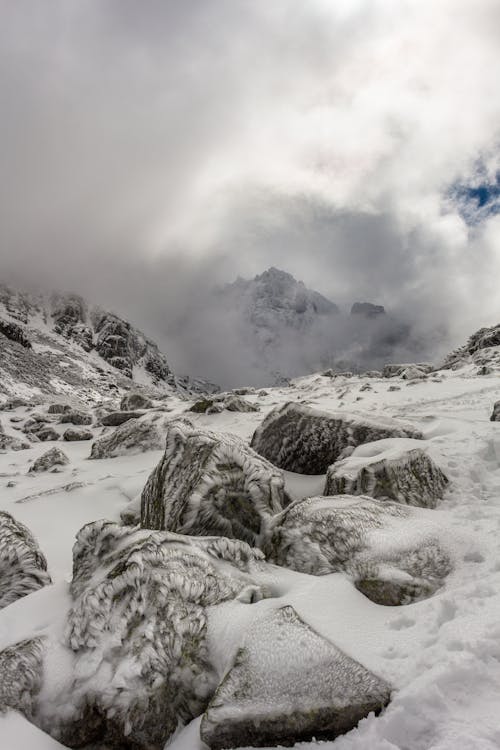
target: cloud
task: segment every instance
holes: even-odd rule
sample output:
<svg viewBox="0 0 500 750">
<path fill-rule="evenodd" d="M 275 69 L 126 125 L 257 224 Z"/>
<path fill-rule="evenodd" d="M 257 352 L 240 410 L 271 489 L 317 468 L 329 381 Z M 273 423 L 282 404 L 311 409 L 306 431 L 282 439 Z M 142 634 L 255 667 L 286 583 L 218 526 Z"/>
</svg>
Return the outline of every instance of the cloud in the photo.
<svg viewBox="0 0 500 750">
<path fill-rule="evenodd" d="M 450 347 L 479 325 L 497 322 L 500 311 L 494 280 L 500 270 L 498 217 L 490 216 L 472 230 L 460 202 L 450 199 L 450 185 L 474 183 L 479 158 L 490 175 L 498 162 L 500 99 L 498 88 L 500 9 L 497 0 L 346 0 L 291 3 L 287 0 L 218 0 L 214 2 L 161 0 L 49 0 L 45 4 L 22 0 L 4 2 L 0 32 L 0 69 L 2 180 L 0 187 L 0 250 L 4 275 L 14 281 L 75 289 L 128 316 L 160 338 L 176 367 L 234 368 L 234 353 L 215 344 L 227 321 L 205 320 L 195 332 L 186 330 L 194 308 L 202 309 L 210 288 L 239 274 L 254 275 L 270 265 L 282 267 L 343 305 L 360 298 L 382 303 L 400 317 L 409 318 L 429 341 L 435 329 L 447 329 Z M 240 351 L 237 359 L 246 364 L 247 353 Z"/>
</svg>

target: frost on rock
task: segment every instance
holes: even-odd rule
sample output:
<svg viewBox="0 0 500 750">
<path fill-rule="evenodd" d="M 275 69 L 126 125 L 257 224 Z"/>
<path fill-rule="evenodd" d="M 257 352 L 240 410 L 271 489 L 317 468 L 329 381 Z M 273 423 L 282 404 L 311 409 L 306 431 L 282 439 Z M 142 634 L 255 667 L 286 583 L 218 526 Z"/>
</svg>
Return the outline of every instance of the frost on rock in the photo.
<svg viewBox="0 0 500 750">
<path fill-rule="evenodd" d="M 280 468 L 297 473 L 314 475 L 326 473 L 329 466 L 337 460 L 344 449 L 380 439 L 398 437 L 422 438 L 422 434 L 410 425 L 385 417 L 369 417 L 341 412 L 322 412 L 301 404 L 290 402 L 271 411 L 253 435 L 251 446 L 261 455 Z"/>
<path fill-rule="evenodd" d="M 148 409 L 153 407 L 153 403 L 148 396 L 140 392 L 130 392 L 124 395 L 120 403 L 120 409 L 123 411 L 131 411 L 139 409 Z"/>
<path fill-rule="evenodd" d="M 29 449 L 32 446 L 27 442 L 8 434 L 0 433 L 0 452 L 13 451 L 17 451 Z"/>
<path fill-rule="evenodd" d="M 79 426 L 86 425 L 91 425 L 93 420 L 91 414 L 85 412 L 79 411 L 68 411 L 63 413 L 60 419 L 60 423 L 66 424 L 66 423 L 75 425 Z"/>
<path fill-rule="evenodd" d="M 113 458 L 118 456 L 139 454 L 144 452 L 163 448 L 164 442 L 164 432 L 159 421 L 147 417 L 145 418 L 127 420 L 112 432 L 94 441 L 91 448 L 90 459 L 96 459 Z"/>
<path fill-rule="evenodd" d="M 206 711 L 201 722 L 201 737 L 211 750 L 221 750 L 225 748 L 285 745 L 292 745 L 300 741 L 333 738 L 354 728 L 358 722 L 372 711 L 378 712 L 389 702 L 391 689 L 386 682 L 366 669 L 316 632 L 302 620 L 291 606 L 285 606 L 253 623 L 244 642 Z"/>
<path fill-rule="evenodd" d="M 52 582 L 47 570 L 47 562 L 36 541 L 27 527 L 17 521 L 7 512 L 0 512 L 0 609 L 22 597 Z"/>
<path fill-rule="evenodd" d="M 189 411 L 197 413 L 204 413 L 208 414 L 219 413 L 225 410 L 237 412 L 257 412 L 260 410 L 258 405 L 252 403 L 237 394 L 231 393 L 218 395 L 211 398 L 204 398 L 197 401 L 190 407 Z"/>
<path fill-rule="evenodd" d="M 447 477 L 420 447 L 410 450 L 392 448 L 370 457 L 357 456 L 355 451 L 350 457 L 338 461 L 329 468 L 326 480 L 325 495 L 368 495 L 375 498 L 388 499 L 408 505 L 433 508 L 442 497 L 448 483 Z"/>
<path fill-rule="evenodd" d="M 493 411 L 490 418 L 490 421 L 495 421 L 500 422 L 500 401 L 498 401 L 494 404 L 493 409 Z"/>
<path fill-rule="evenodd" d="M 241 539 L 253 545 L 258 545 L 267 531 L 271 518 L 285 507 L 284 482 L 282 473 L 255 453 L 245 442 L 236 436 L 198 429 L 176 420 L 168 428 L 164 455 L 148 480 L 141 497 L 141 525 L 146 528 L 158 529 L 162 528 L 180 533 L 199 535 L 220 535 Z"/>
<path fill-rule="evenodd" d="M 345 572 L 353 581 L 357 588 L 376 603 L 388 605 L 398 605 L 428 597 L 441 586 L 452 568 L 450 558 L 441 543 L 439 533 L 429 534 L 427 528 L 420 525 L 418 512 L 424 511 L 388 501 L 381 501 L 365 496 L 336 495 L 338 496 L 308 498 L 293 503 L 274 519 L 274 529 L 264 550 L 270 562 L 301 572 L 316 575 L 323 575 L 334 572 Z"/>
<path fill-rule="evenodd" d="M 0 652 L 0 673 L 2 677 L 0 681 L 0 713 L 10 708 L 20 711 L 30 720 L 34 718 L 36 707 L 36 700 L 42 686 L 43 672 L 43 641 L 40 637 L 16 643 Z"/>
<path fill-rule="evenodd" d="M 100 421 L 103 426 L 119 426 L 132 419 L 138 419 L 146 413 L 143 411 L 116 411 L 114 412 L 108 413 L 103 416 Z"/>
<path fill-rule="evenodd" d="M 30 473 L 42 472 L 57 469 L 58 466 L 64 466 L 69 464 L 69 460 L 65 453 L 57 447 L 54 447 L 50 449 L 37 459 L 33 463 L 29 470 Z"/>
<path fill-rule="evenodd" d="M 161 750 L 178 725 L 189 721 L 204 711 L 220 679 L 210 662 L 207 641 L 207 608 L 237 597 L 253 583 L 254 572 L 262 566 L 262 554 L 240 541 L 217 538 L 194 539 L 168 533 L 133 530 L 103 520 L 86 525 L 79 533 L 73 552 L 73 578 L 70 588 L 73 603 L 67 617 L 65 644 L 74 659 L 66 662 L 71 673 L 70 695 L 64 679 L 62 689 L 44 685 L 45 701 L 40 701 L 33 720 L 41 728 L 66 745 L 77 748 L 94 742 L 116 749 Z M 4 702 L 22 711 L 22 698 L 13 686 Z"/>
</svg>

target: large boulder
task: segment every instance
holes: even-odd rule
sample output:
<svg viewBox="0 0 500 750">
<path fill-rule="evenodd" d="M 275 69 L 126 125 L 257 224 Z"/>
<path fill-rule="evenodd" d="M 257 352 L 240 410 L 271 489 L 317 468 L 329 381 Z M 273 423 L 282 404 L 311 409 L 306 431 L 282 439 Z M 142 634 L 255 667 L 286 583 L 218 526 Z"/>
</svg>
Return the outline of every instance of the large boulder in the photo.
<svg viewBox="0 0 500 750">
<path fill-rule="evenodd" d="M 494 405 L 492 414 L 490 418 L 490 421 L 496 421 L 500 422 L 500 401 L 497 401 Z"/>
<path fill-rule="evenodd" d="M 271 411 L 252 436 L 251 446 L 258 453 L 280 468 L 302 474 L 316 475 L 325 473 L 330 465 L 336 461 L 345 449 L 384 438 L 405 437 L 419 439 L 423 437 L 421 432 L 409 425 L 387 417 L 366 417 L 351 413 L 341 412 L 322 412 L 301 404 L 290 402 Z"/>
<path fill-rule="evenodd" d="M 60 423 L 67 424 L 71 424 L 79 426 L 86 425 L 91 425 L 93 420 L 92 415 L 88 413 L 76 410 L 73 410 L 62 414 L 60 419 Z"/>
<path fill-rule="evenodd" d="M 137 454 L 152 450 L 158 450 L 164 447 L 164 430 L 161 426 L 162 422 L 158 419 L 154 420 L 146 418 L 128 420 L 112 432 L 99 438 L 92 443 L 90 458 L 95 459 L 114 458 L 120 456 Z"/>
<path fill-rule="evenodd" d="M 259 406 L 248 401 L 237 394 L 231 393 L 214 396 L 211 398 L 203 398 L 197 401 L 190 407 L 189 411 L 196 413 L 204 413 L 208 414 L 219 413 L 225 410 L 246 413 L 260 411 Z"/>
<path fill-rule="evenodd" d="M 59 440 L 60 434 L 51 426 L 44 426 L 37 430 L 33 433 L 38 440 L 42 442 Z"/>
<path fill-rule="evenodd" d="M 55 414 L 64 414 L 72 411 L 72 407 L 68 404 L 60 403 L 54 403 L 49 405 L 48 410 L 48 414 L 54 415 Z"/>
<path fill-rule="evenodd" d="M 144 416 L 144 411 L 116 411 L 114 412 L 108 413 L 101 417 L 101 424 L 104 426 L 119 426 L 132 419 L 137 419 L 142 416 Z"/>
<path fill-rule="evenodd" d="M 30 473 L 35 473 L 53 470 L 57 471 L 59 466 L 64 466 L 69 464 L 69 460 L 65 453 L 57 447 L 53 447 L 47 451 L 37 459 L 33 463 L 29 470 Z"/>
<path fill-rule="evenodd" d="M 47 562 L 36 541 L 28 528 L 16 520 L 8 512 L 0 512 L 0 609 L 22 597 L 52 582 L 47 571 Z"/>
<path fill-rule="evenodd" d="M 264 549 L 269 560 L 279 565 L 313 575 L 323 575 L 334 572 L 344 572 L 352 579 L 357 588 L 376 603 L 388 605 L 399 605 L 428 597 L 440 587 L 452 569 L 451 556 L 444 546 L 439 527 L 433 527 L 432 511 L 413 508 L 388 501 L 381 501 L 365 496 L 338 495 L 330 497 L 316 497 L 294 502 L 273 520 L 273 528 Z"/>
<path fill-rule="evenodd" d="M 88 429 L 76 428 L 67 428 L 64 432 L 62 437 L 64 441 L 71 442 L 92 440 L 94 436 L 92 431 Z"/>
<path fill-rule="evenodd" d="M 120 410 L 125 411 L 132 411 L 140 409 L 148 409 L 153 407 L 153 402 L 148 396 L 140 392 L 129 392 L 123 396 L 120 405 Z"/>
<path fill-rule="evenodd" d="M 356 449 L 350 457 L 338 461 L 328 469 L 325 490 L 325 495 L 368 495 L 375 498 L 386 499 L 413 506 L 435 508 L 438 501 L 442 498 L 448 484 L 448 478 L 421 448 L 398 447 L 397 441 L 379 441 L 361 448 L 373 448 L 366 456 L 363 450 Z"/>
<path fill-rule="evenodd" d="M 25 450 L 31 448 L 31 446 L 29 443 L 18 438 L 4 433 L 0 433 L 0 452 L 14 451 Z"/>
<path fill-rule="evenodd" d="M 389 702 L 391 689 L 384 680 L 370 672 L 316 632 L 302 620 L 291 606 L 285 606 L 254 622 L 235 658 L 202 718 L 200 735 L 211 750 L 221 750 L 225 748 L 293 745 L 297 742 L 313 739 L 331 739 L 354 728 L 360 720 L 373 711 L 377 713 Z"/>
<path fill-rule="evenodd" d="M 252 450 L 244 441 L 237 437 L 194 428 L 185 422 L 175 421 L 168 426 L 164 455 L 150 477 L 143 491 L 141 501 L 141 525 L 146 528 L 165 529 L 185 534 L 204 535 L 222 535 L 243 540 L 253 545 L 259 544 L 266 532 L 272 516 L 282 510 L 285 505 L 284 484 L 282 473 Z"/>
</svg>

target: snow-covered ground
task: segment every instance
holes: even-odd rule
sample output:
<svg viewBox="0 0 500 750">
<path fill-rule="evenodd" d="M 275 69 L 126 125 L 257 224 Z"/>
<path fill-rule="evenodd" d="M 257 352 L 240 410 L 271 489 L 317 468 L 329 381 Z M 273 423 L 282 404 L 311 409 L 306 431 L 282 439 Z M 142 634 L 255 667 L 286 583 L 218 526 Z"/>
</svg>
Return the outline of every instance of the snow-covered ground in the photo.
<svg viewBox="0 0 500 750">
<path fill-rule="evenodd" d="M 422 516 L 438 527 L 452 555 L 454 567 L 443 588 L 426 600 L 398 607 L 384 607 L 371 602 L 340 573 L 316 577 L 274 567 L 271 580 L 276 595 L 248 607 L 236 599 L 217 606 L 210 614 L 210 645 L 214 662 L 226 660 L 228 652 L 235 651 L 249 622 L 270 609 L 290 603 L 311 627 L 394 686 L 392 701 L 379 717 L 371 715 L 354 730 L 332 742 L 300 744 L 296 747 L 320 746 L 326 750 L 489 750 L 500 748 L 500 716 L 497 709 L 500 692 L 500 422 L 489 422 L 493 403 L 500 399 L 499 373 L 478 376 L 468 367 L 434 373 L 425 380 L 407 381 L 397 378 L 307 376 L 294 382 L 290 388 L 267 389 L 267 395 L 253 394 L 244 397 L 261 407 L 257 413 L 188 414 L 192 422 L 219 431 L 235 433 L 248 441 L 271 407 L 293 400 L 327 411 L 348 410 L 367 415 L 382 414 L 406 420 L 425 434 L 421 444 L 451 482 L 437 510 L 421 510 Z M 37 443 L 28 450 L 0 454 L 0 507 L 28 526 L 45 554 L 54 584 L 49 599 L 45 590 L 28 595 L 0 611 L 0 649 L 32 633 L 53 632 L 57 610 L 65 608 L 75 534 L 83 524 L 101 518 L 117 520 L 130 501 L 139 494 L 162 451 L 109 459 L 89 460 L 90 442 L 58 443 L 71 461 L 58 473 L 28 474 L 29 466 L 53 444 Z M 62 746 L 12 712 L 0 718 L 0 748 L 7 750 L 47 750 Z M 287 488 L 293 499 L 322 494 L 325 476 L 304 476 L 285 472 Z M 173 750 L 200 750 L 205 747 L 199 740 L 198 721 L 179 731 L 168 746 Z M 0 415 L 5 432 L 20 436 L 10 418 L 26 417 L 25 406 Z M 168 401 L 171 417 L 185 412 L 190 403 L 173 396 Z"/>
</svg>

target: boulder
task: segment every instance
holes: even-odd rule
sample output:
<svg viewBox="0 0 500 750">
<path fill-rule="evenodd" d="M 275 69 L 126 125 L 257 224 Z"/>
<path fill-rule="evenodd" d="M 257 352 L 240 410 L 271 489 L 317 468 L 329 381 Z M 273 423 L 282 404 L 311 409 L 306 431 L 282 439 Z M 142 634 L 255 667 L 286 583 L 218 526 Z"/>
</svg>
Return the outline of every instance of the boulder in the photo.
<svg viewBox="0 0 500 750">
<path fill-rule="evenodd" d="M 86 425 L 91 425 L 93 420 L 92 415 L 88 413 L 76 410 L 73 410 L 66 413 L 63 413 L 60 419 L 60 423 L 65 424 L 71 424 L 79 426 Z"/>
<path fill-rule="evenodd" d="M 67 428 L 64 432 L 62 436 L 64 440 L 70 442 L 79 441 L 83 441 L 92 440 L 94 436 L 91 430 L 87 429 Z"/>
<path fill-rule="evenodd" d="M 244 441 L 235 436 L 197 429 L 183 422 L 175 421 L 168 426 L 164 455 L 148 480 L 141 497 L 141 524 L 144 528 L 165 529 L 185 534 L 202 535 L 222 535 L 243 540 L 257 546 L 266 532 L 272 516 L 285 506 L 284 480 L 281 472 L 254 452 Z"/>
<path fill-rule="evenodd" d="M 54 447 L 50 449 L 37 459 L 33 463 L 29 470 L 30 473 L 42 472 L 52 470 L 56 467 L 61 466 L 69 465 L 69 460 L 65 453 L 57 447 Z"/>
<path fill-rule="evenodd" d="M 353 448 L 361 444 L 385 438 L 399 437 L 422 438 L 422 434 L 410 425 L 382 416 L 372 416 L 368 417 L 346 412 L 322 412 L 301 404 L 290 402 L 271 411 L 252 436 L 251 446 L 258 453 L 280 468 L 302 474 L 316 475 L 325 473 L 330 465 L 335 462 L 345 448 Z"/>
<path fill-rule="evenodd" d="M 424 451 L 419 448 L 408 449 L 395 445 L 396 441 L 379 441 L 380 449 L 376 452 L 377 443 L 373 443 L 373 451 L 367 456 L 358 454 L 356 449 L 351 456 L 338 461 L 328 469 L 325 490 L 325 495 L 368 495 L 375 498 L 387 499 L 408 505 L 432 508 L 441 500 L 448 484 L 448 479 L 438 466 L 434 463 Z"/>
<path fill-rule="evenodd" d="M 490 421 L 495 421 L 500 422 L 500 401 L 498 401 L 494 404 L 493 409 L 493 411 L 490 418 Z"/>
<path fill-rule="evenodd" d="M 227 748 L 293 745 L 301 741 L 331 739 L 356 727 L 359 721 L 373 711 L 377 713 L 389 702 L 391 689 L 387 682 L 366 669 L 308 626 L 290 605 L 275 610 L 254 622 L 202 718 L 200 733 L 202 739 L 211 750 Z"/>
<path fill-rule="evenodd" d="M 53 427 L 49 426 L 44 426 L 38 430 L 34 433 L 37 439 L 43 442 L 59 440 L 59 434 Z"/>
<path fill-rule="evenodd" d="M 239 412 L 256 412 L 260 410 L 258 405 L 253 404 L 240 396 L 233 393 L 221 395 L 210 398 L 203 398 L 197 401 L 190 407 L 189 411 L 196 413 L 204 413 L 208 414 L 219 413 L 225 410 Z"/>
<path fill-rule="evenodd" d="M 31 445 L 29 443 L 7 434 L 1 433 L 0 436 L 0 451 L 4 452 L 7 451 L 16 451 L 23 450 L 31 448 Z"/>
<path fill-rule="evenodd" d="M 435 368 L 431 363 L 413 363 L 391 364 L 393 363 L 384 365 L 382 373 L 383 377 L 388 378 L 400 376 L 408 369 L 415 368 L 427 375 L 429 373 Z"/>
<path fill-rule="evenodd" d="M 270 561 L 282 566 L 313 575 L 323 575 L 334 572 L 343 572 L 348 575 L 359 590 L 378 604 L 391 605 L 406 604 L 432 595 L 443 583 L 452 568 L 451 557 L 446 549 L 438 525 L 433 529 L 433 511 L 418 509 L 387 501 L 381 501 L 365 496 L 336 495 L 338 496 L 307 498 L 293 503 L 273 519 L 273 526 L 263 550 Z"/>
<path fill-rule="evenodd" d="M 94 441 L 91 448 L 90 459 L 97 459 L 112 458 L 120 456 L 137 454 L 152 450 L 160 450 L 164 445 L 164 431 L 161 427 L 162 422 L 158 420 L 154 421 L 147 418 L 140 419 L 129 419 L 112 432 Z"/>
<path fill-rule="evenodd" d="M 23 327 L 13 322 L 0 319 L 0 334 L 13 341 L 19 344 L 26 349 L 31 349 L 32 345 Z"/>
<path fill-rule="evenodd" d="M 137 392 L 129 392 L 123 396 L 120 405 L 120 409 L 123 411 L 133 411 L 139 409 L 148 409 L 153 407 L 153 403 L 151 399 L 143 393 Z"/>
<path fill-rule="evenodd" d="M 101 417 L 101 424 L 104 426 L 119 426 L 132 419 L 137 419 L 146 413 L 143 411 L 116 411 L 106 414 Z"/>
<path fill-rule="evenodd" d="M 48 414 L 64 414 L 68 413 L 72 411 L 72 407 L 68 404 L 58 403 L 54 403 L 49 405 L 48 410 Z"/>
<path fill-rule="evenodd" d="M 22 597 L 52 582 L 48 573 L 46 560 L 33 536 L 27 527 L 17 521 L 8 512 L 0 512 L 0 609 Z"/>
</svg>

